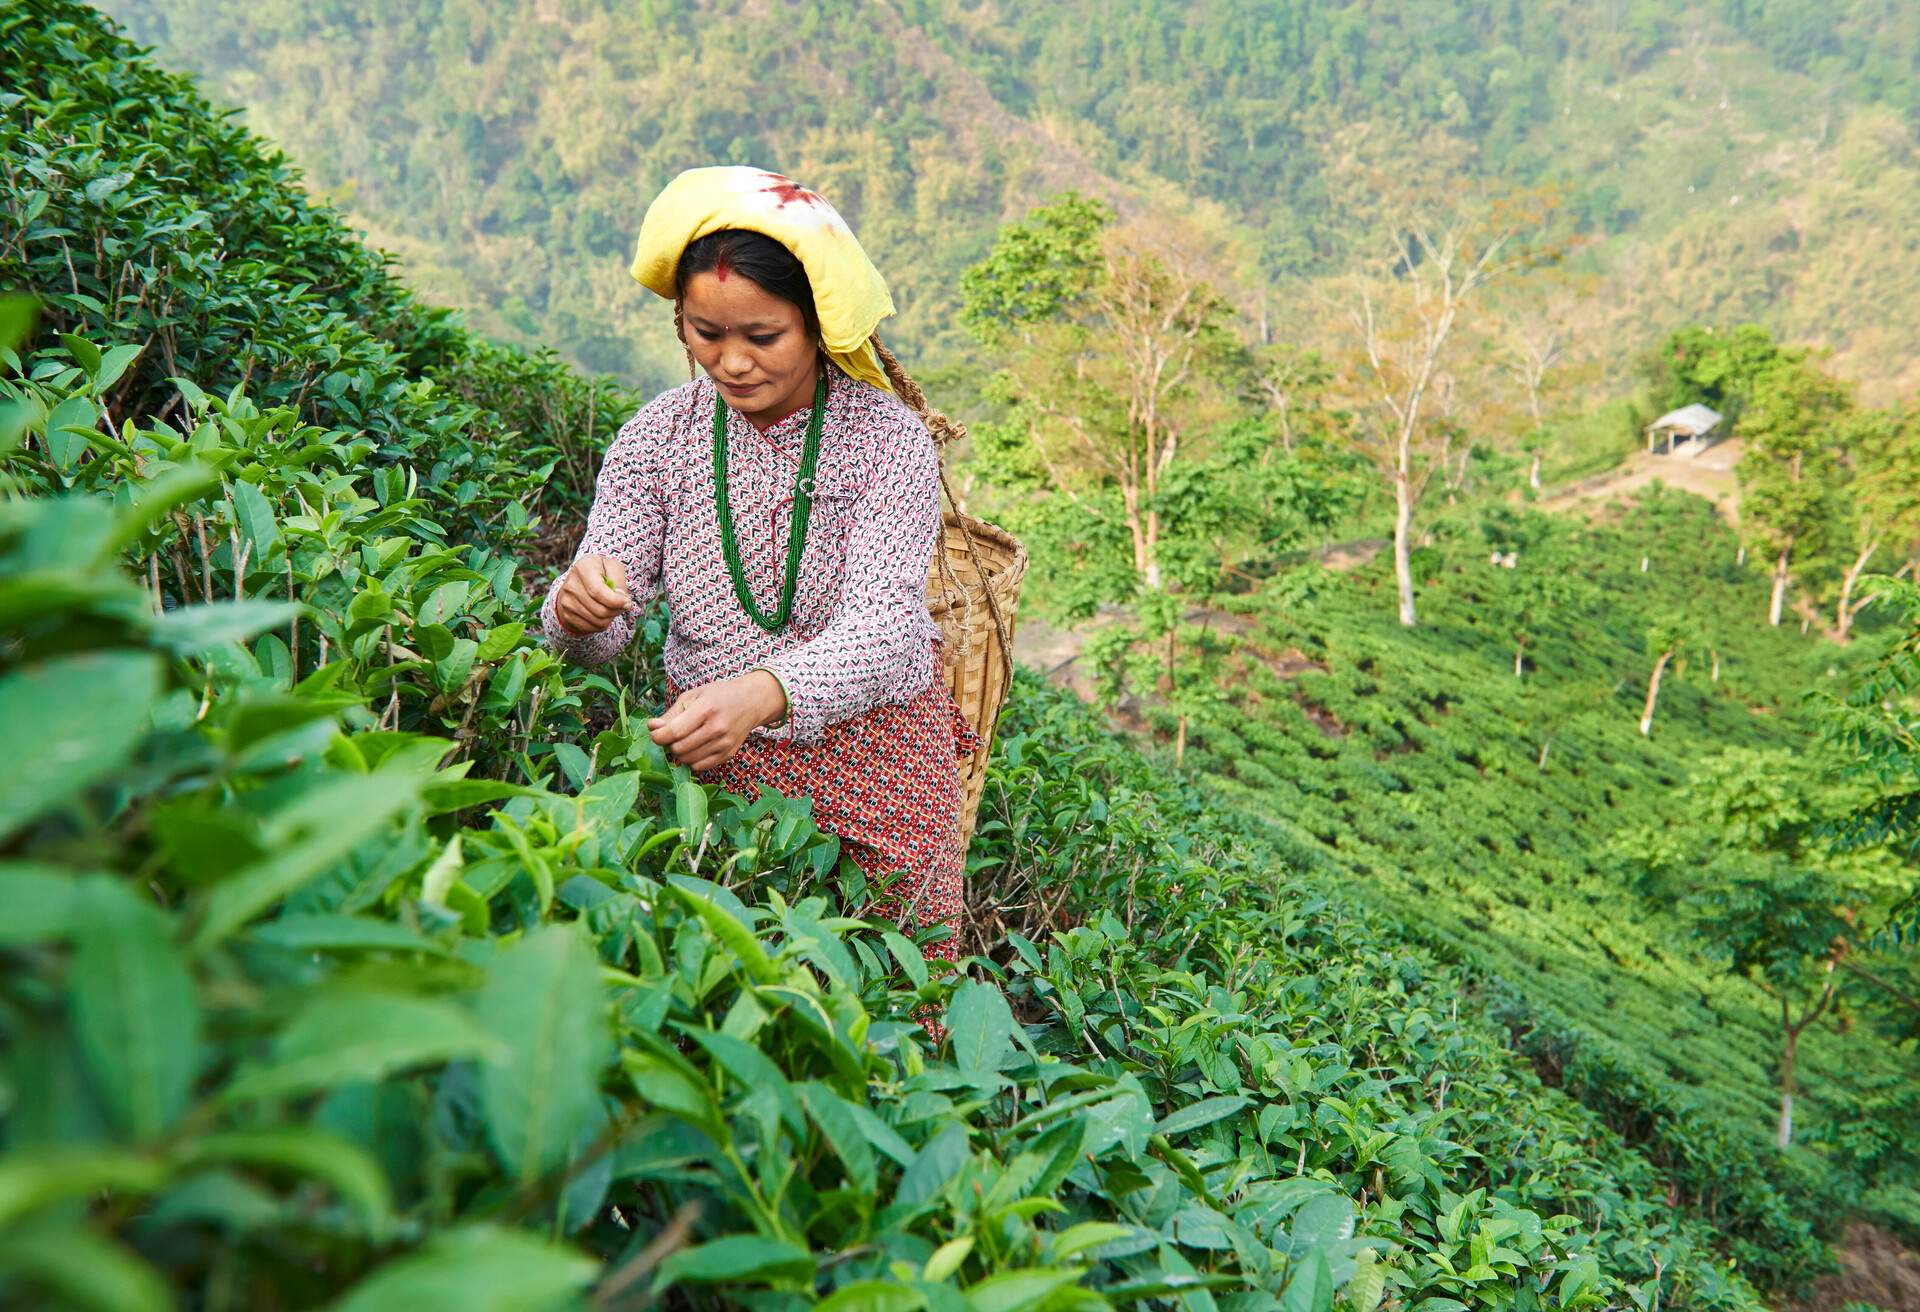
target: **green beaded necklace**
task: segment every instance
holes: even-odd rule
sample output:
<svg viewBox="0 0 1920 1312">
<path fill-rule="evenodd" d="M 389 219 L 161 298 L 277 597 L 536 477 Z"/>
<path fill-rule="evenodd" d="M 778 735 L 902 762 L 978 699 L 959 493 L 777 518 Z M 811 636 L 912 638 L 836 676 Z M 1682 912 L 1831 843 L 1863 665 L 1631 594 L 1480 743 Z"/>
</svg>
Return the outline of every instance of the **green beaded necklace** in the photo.
<svg viewBox="0 0 1920 1312">
<path fill-rule="evenodd" d="M 726 422 L 727 406 L 717 387 L 713 427 L 713 457 L 716 513 L 720 530 L 722 549 L 735 591 L 746 613 L 763 629 L 776 633 L 788 623 L 796 590 L 800 560 L 804 549 L 814 490 L 814 475 L 821 435 L 827 388 L 826 372 L 823 366 L 817 382 L 796 481 L 783 585 L 778 608 L 773 617 L 764 616 L 755 602 L 741 563 L 729 504 Z"/>
</svg>

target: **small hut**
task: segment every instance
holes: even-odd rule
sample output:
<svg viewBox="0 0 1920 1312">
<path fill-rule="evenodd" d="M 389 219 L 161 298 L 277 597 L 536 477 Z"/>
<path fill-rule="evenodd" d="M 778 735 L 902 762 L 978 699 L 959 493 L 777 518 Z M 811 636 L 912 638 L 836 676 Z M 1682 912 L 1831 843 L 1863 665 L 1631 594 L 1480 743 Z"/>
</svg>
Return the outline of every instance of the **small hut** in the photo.
<svg viewBox="0 0 1920 1312">
<path fill-rule="evenodd" d="M 1695 403 L 1665 414 L 1645 429 L 1649 453 L 1657 451 L 1661 438 L 1665 439 L 1665 454 L 1673 454 L 1678 443 L 1693 443 L 1683 454 L 1691 455 L 1709 446 L 1723 416 L 1709 407 Z"/>
</svg>

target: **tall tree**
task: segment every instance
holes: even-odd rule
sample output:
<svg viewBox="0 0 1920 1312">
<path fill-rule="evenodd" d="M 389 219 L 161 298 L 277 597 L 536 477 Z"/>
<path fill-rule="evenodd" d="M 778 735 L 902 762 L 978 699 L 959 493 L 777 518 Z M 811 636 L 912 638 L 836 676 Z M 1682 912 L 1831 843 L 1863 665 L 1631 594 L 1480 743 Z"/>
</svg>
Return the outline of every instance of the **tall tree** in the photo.
<svg viewBox="0 0 1920 1312">
<path fill-rule="evenodd" d="M 1528 484 L 1536 491 L 1541 490 L 1541 469 L 1546 441 L 1547 402 L 1550 395 L 1564 388 L 1571 354 L 1586 335 L 1582 330 L 1593 317 L 1592 300 L 1596 293 L 1595 278 L 1554 269 L 1515 285 L 1528 291 L 1504 298 L 1492 317 L 1490 344 L 1525 397 L 1528 426 L 1518 445 L 1529 457 Z M 1543 285 L 1534 288 L 1536 277 Z"/>
<path fill-rule="evenodd" d="M 1841 755 L 1840 773 L 1864 788 L 1826 821 L 1822 831 L 1843 851 L 1885 846 L 1905 861 L 1908 877 L 1904 895 L 1887 920 L 1891 938 L 1920 945 L 1920 832 L 1920 582 L 1879 576 L 1868 581 L 1868 591 L 1892 612 L 1897 636 L 1882 657 L 1840 697 L 1816 689 L 1822 735 Z"/>
<path fill-rule="evenodd" d="M 1350 159 L 1340 171 L 1356 191 L 1376 202 L 1377 220 L 1352 240 L 1351 271 L 1323 290 L 1349 355 L 1344 379 L 1355 419 L 1349 431 L 1354 447 L 1372 464 L 1394 503 L 1393 547 L 1400 623 L 1411 628 L 1418 622 L 1410 558 L 1414 522 L 1433 474 L 1445 469 L 1461 428 L 1454 416 L 1438 413 L 1453 391 L 1452 349 L 1464 315 L 1491 282 L 1541 259 L 1542 249 L 1527 237 L 1538 232 L 1553 204 L 1546 191 L 1495 199 L 1461 193 L 1445 176 L 1445 149 L 1387 134 L 1376 140 L 1361 138 L 1349 143 Z"/>
<path fill-rule="evenodd" d="M 1912 406 L 1896 411 L 1863 411 L 1851 429 L 1845 454 L 1850 473 L 1842 525 L 1844 560 L 1841 586 L 1835 609 L 1834 638 L 1849 641 L 1854 620 L 1871 599 L 1856 596 L 1858 581 L 1872 562 L 1884 552 L 1892 555 L 1899 575 L 1912 573 L 1920 556 L 1920 409 Z"/>
<path fill-rule="evenodd" d="M 1771 562 L 1772 583 L 1767 622 L 1779 626 L 1796 553 L 1817 549 L 1831 533 L 1837 509 L 1834 493 L 1842 473 L 1839 455 L 1852 404 L 1848 389 L 1802 356 L 1783 356 L 1754 379 L 1740 429 L 1748 445 L 1738 465 L 1744 519 Z"/>
<path fill-rule="evenodd" d="M 1511 323 L 1509 331 L 1510 368 L 1526 393 L 1531 425 L 1524 447 L 1531 455 L 1529 484 L 1536 492 L 1542 487 L 1540 475 L 1543 449 L 1544 420 L 1541 399 L 1548 373 L 1559 364 L 1566 346 L 1567 334 L 1563 323 L 1548 318 Z"/>
<path fill-rule="evenodd" d="M 1268 406 L 1283 451 L 1291 456 L 1303 438 L 1326 430 L 1326 412 L 1322 401 L 1333 376 L 1327 363 L 1318 353 L 1292 342 L 1262 343 L 1254 352 L 1256 387 Z"/>
<path fill-rule="evenodd" d="M 1835 1008 L 1844 975 L 1858 977 L 1885 991 L 1888 982 L 1857 960 L 1856 927 L 1866 907 L 1885 898 L 1868 891 L 1886 884 L 1892 863 L 1884 851 L 1835 854 L 1823 837 L 1818 818 L 1832 803 L 1803 760 L 1787 750 L 1732 749 L 1706 761 L 1676 797 L 1681 814 L 1670 823 L 1624 833 L 1614 845 L 1643 868 L 1648 895 L 1671 901 L 1690 917 L 1695 935 L 1725 961 L 1730 972 L 1751 979 L 1778 1007 L 1780 1056 L 1776 1144 L 1785 1149 L 1792 1140 L 1798 1077 L 1798 1044 L 1808 1028 Z"/>
<path fill-rule="evenodd" d="M 1033 449 L 1063 490 L 1085 481 L 1117 489 L 1138 575 L 1150 590 L 1162 587 L 1163 489 L 1174 462 L 1194 457 L 1193 439 L 1227 414 L 1220 373 L 1245 353 L 1229 329 L 1232 308 L 1216 289 L 1208 245 L 1197 234 L 1150 218 L 1117 225 L 1105 204 L 1067 193 L 1001 230 L 991 254 L 963 278 L 964 321 L 979 340 L 1001 352 L 1003 394 L 1026 420 Z"/>
<path fill-rule="evenodd" d="M 1767 330 L 1755 324 L 1743 324 L 1726 331 L 1703 325 L 1690 325 L 1672 332 L 1663 342 L 1640 359 L 1639 370 L 1651 392 L 1656 411 L 1668 411 L 1699 402 L 1722 414 L 1729 428 L 1736 427 L 1758 380 L 1785 359 L 1799 359 L 1803 353 L 1782 350 Z"/>
<path fill-rule="evenodd" d="M 1674 612 L 1657 618 L 1649 628 L 1645 640 L 1646 653 L 1653 659 L 1638 731 L 1644 736 L 1649 736 L 1664 678 L 1673 662 L 1687 651 L 1694 638 L 1693 626 L 1690 618 Z"/>
</svg>

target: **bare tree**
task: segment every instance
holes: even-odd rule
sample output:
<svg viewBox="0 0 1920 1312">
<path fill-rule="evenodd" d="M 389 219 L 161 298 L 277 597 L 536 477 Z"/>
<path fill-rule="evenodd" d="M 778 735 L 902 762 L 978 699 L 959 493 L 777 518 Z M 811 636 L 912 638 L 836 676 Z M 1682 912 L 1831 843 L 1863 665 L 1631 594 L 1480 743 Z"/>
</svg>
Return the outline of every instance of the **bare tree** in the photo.
<svg viewBox="0 0 1920 1312">
<path fill-rule="evenodd" d="M 1414 216 L 1391 232 L 1370 263 L 1344 280 L 1334 306 L 1359 351 L 1351 379 L 1358 411 L 1351 438 L 1392 490 L 1395 506 L 1393 545 L 1401 624 L 1411 627 L 1418 622 L 1409 553 L 1414 519 L 1432 475 L 1445 464 L 1452 430 L 1431 421 L 1434 393 L 1448 385 L 1445 366 L 1447 348 L 1463 312 L 1487 283 L 1513 267 L 1501 257 L 1522 230 L 1519 218 L 1489 225 L 1459 214 L 1424 214 Z"/>
<path fill-rule="evenodd" d="M 1328 370 L 1317 355 L 1292 343 L 1274 345 L 1267 342 L 1266 308 L 1263 300 L 1260 308 L 1262 344 L 1257 353 L 1258 369 L 1256 382 L 1279 426 L 1282 449 L 1292 455 L 1299 437 L 1296 427 L 1302 398 L 1318 395 L 1328 383 Z"/>
<path fill-rule="evenodd" d="M 1517 319 L 1508 321 L 1509 366 L 1525 390 L 1532 424 L 1529 441 L 1532 457 L 1528 482 L 1536 492 L 1542 488 L 1540 473 L 1542 456 L 1540 438 L 1544 423 L 1541 401 L 1541 394 L 1546 376 L 1561 360 L 1567 340 L 1567 331 L 1563 321 L 1543 316 L 1533 320 Z"/>
<path fill-rule="evenodd" d="M 1897 576 L 1913 569 L 1915 552 L 1920 550 L 1920 409 L 1910 405 L 1897 411 L 1870 411 L 1860 416 L 1848 441 L 1847 462 L 1852 479 L 1845 513 L 1846 547 L 1855 553 L 1844 568 L 1832 634 L 1837 641 L 1849 642 L 1854 619 L 1870 602 L 1870 597 L 1855 598 L 1858 581 L 1876 555 L 1886 548 L 1907 558 L 1897 568 Z"/>
<path fill-rule="evenodd" d="M 1639 733 L 1649 737 L 1663 679 L 1672 662 L 1694 643 L 1689 619 L 1676 615 L 1664 615 L 1657 618 L 1646 635 L 1646 651 L 1655 661 L 1649 677 L 1643 710 L 1639 723 Z"/>
<path fill-rule="evenodd" d="M 1191 383 L 1207 331 L 1222 324 L 1227 309 L 1204 276 L 1204 255 L 1193 244 L 1176 240 L 1163 228 L 1142 225 L 1114 230 L 1104 244 L 1103 310 L 1125 371 L 1129 441 L 1124 444 L 1117 472 L 1135 544 L 1136 563 L 1149 589 L 1161 587 L 1158 550 L 1161 528 L 1157 503 L 1161 479 L 1178 454 L 1183 430 L 1170 401 Z"/>
</svg>

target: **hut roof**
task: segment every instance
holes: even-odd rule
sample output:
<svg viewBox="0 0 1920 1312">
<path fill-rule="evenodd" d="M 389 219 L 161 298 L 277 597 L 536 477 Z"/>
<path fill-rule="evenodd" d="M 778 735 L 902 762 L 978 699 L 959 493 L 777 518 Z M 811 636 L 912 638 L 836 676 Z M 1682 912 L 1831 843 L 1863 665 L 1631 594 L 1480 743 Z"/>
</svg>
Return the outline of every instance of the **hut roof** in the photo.
<svg viewBox="0 0 1920 1312">
<path fill-rule="evenodd" d="M 1697 403 L 1686 406 L 1662 416 L 1648 426 L 1651 431 L 1671 432 L 1685 436 L 1694 437 L 1708 433 L 1720 423 L 1723 415 L 1702 404 Z"/>
</svg>

